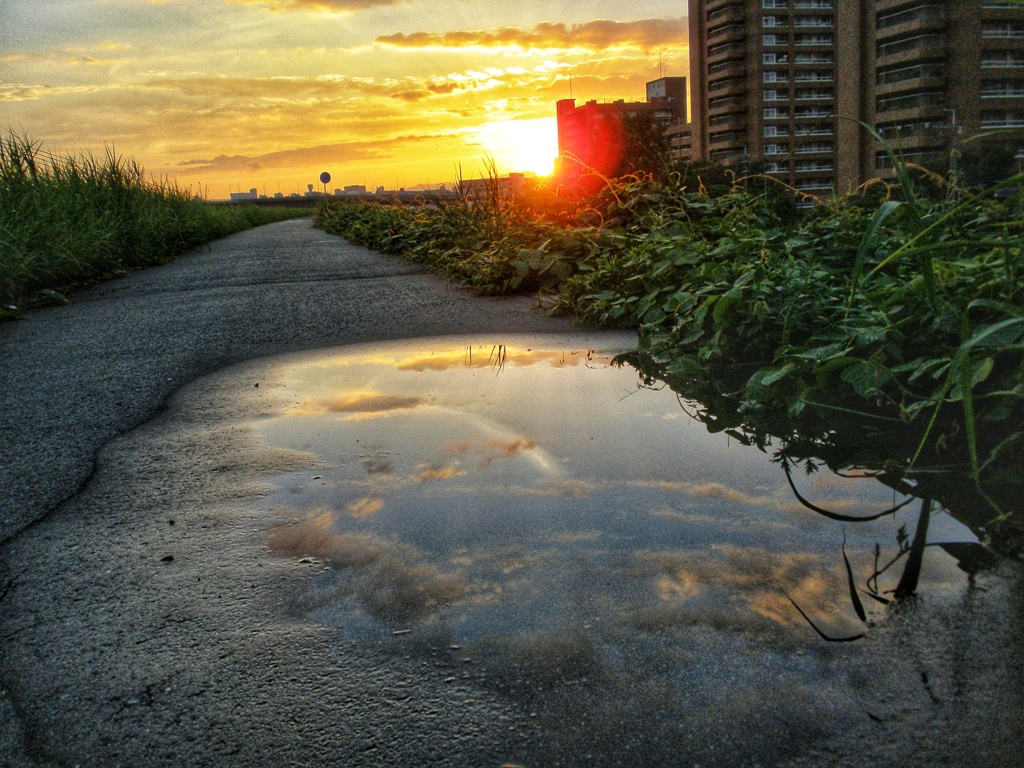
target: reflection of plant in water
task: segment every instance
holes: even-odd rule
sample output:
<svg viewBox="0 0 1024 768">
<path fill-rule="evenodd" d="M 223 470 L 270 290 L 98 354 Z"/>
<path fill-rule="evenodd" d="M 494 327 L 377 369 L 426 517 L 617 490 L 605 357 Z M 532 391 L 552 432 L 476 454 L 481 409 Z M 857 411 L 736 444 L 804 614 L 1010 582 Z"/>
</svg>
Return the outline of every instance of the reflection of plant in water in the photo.
<svg viewBox="0 0 1024 768">
<path fill-rule="evenodd" d="M 971 575 L 995 563 L 999 556 L 1019 556 L 1024 546 L 1024 527 L 1020 508 L 1022 484 L 1017 442 L 991 427 L 986 440 L 1001 447 L 989 457 L 981 483 L 972 462 L 961 454 L 971 446 L 952 440 L 922 450 L 919 432 L 904 423 L 871 413 L 833 413 L 826 419 L 810 411 L 795 415 L 780 409 L 743 410 L 734 376 L 720 367 L 706 369 L 698 375 L 673 375 L 644 355 L 633 354 L 617 357 L 618 364 L 628 364 L 640 371 L 642 387 L 672 387 L 685 411 L 712 432 L 724 432 L 743 444 L 774 451 L 772 461 L 780 465 L 797 500 L 804 507 L 831 520 L 853 525 L 892 515 L 917 498 L 922 504 L 912 536 L 904 523 L 896 534 L 896 553 L 886 560 L 876 542 L 873 570 L 859 588 L 843 544 L 842 555 L 848 578 L 851 602 L 860 620 L 868 623 L 860 594 L 885 605 L 913 596 L 917 590 L 927 543 L 928 526 L 935 509 L 939 507 L 972 530 L 980 541 L 939 545 L 956 559 L 959 567 Z M 858 516 L 840 513 L 815 504 L 801 494 L 793 478 L 793 469 L 802 465 L 808 475 L 825 465 L 840 476 L 872 477 L 907 498 L 882 511 Z M 894 571 L 899 563 L 903 567 L 896 586 L 883 590 L 880 578 Z M 820 636 L 828 640 L 853 640 L 863 635 L 846 638 L 829 637 L 816 626 L 795 601 L 789 599 Z M 1013 423 L 1003 430 L 1013 432 Z M 1001 511 L 993 516 L 993 505 Z"/>
</svg>

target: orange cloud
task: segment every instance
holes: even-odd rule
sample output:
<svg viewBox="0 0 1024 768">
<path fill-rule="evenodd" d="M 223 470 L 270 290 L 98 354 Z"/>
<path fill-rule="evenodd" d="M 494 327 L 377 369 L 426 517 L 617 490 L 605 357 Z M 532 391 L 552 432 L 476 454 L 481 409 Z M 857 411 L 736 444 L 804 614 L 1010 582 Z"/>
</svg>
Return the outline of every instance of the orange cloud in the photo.
<svg viewBox="0 0 1024 768">
<path fill-rule="evenodd" d="M 416 475 L 420 482 L 424 482 L 432 480 L 439 480 L 448 479 L 467 474 L 465 470 L 460 469 L 456 467 L 444 467 L 446 468 L 432 469 L 425 470 Z"/>
<path fill-rule="evenodd" d="M 290 10 L 300 10 L 323 11 L 342 13 L 349 13 L 377 7 L 394 5 L 398 0 L 227 0 L 230 2 L 264 6 L 270 11 L 274 12 Z"/>
<path fill-rule="evenodd" d="M 347 507 L 349 514 L 357 518 L 370 518 L 377 514 L 385 505 L 384 499 L 372 497 L 363 497 L 349 504 Z"/>
<path fill-rule="evenodd" d="M 560 23 L 541 23 L 529 30 L 512 27 L 489 31 L 458 31 L 441 33 L 421 32 L 406 34 L 401 32 L 378 37 L 375 42 L 381 45 L 399 48 L 467 48 L 472 47 L 495 48 L 513 47 L 523 49 L 565 49 L 586 48 L 596 50 L 625 46 L 647 49 L 658 46 L 683 44 L 687 38 L 687 24 L 685 18 L 675 19 L 651 19 L 628 22 L 598 20 L 571 26 Z"/>
<path fill-rule="evenodd" d="M 537 449 L 538 445 L 536 441 L 528 438 L 517 438 L 509 440 L 490 439 L 478 442 L 466 441 L 460 441 L 447 444 L 442 450 L 449 455 L 460 456 L 472 452 L 478 452 L 483 454 L 483 459 L 477 468 L 484 469 L 496 460 L 515 457 L 526 451 Z"/>
</svg>

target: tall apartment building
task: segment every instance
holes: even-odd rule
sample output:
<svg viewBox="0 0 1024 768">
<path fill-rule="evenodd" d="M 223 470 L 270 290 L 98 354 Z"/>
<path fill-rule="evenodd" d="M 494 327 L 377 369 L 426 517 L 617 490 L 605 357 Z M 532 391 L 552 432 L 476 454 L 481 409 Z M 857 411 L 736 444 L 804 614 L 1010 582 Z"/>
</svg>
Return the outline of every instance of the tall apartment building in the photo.
<svg viewBox="0 0 1024 768">
<path fill-rule="evenodd" d="M 869 179 L 886 175 L 889 162 L 882 148 L 857 121 L 873 126 L 910 161 L 936 155 L 979 132 L 999 128 L 1024 128 L 1024 5 L 1013 0 L 689 0 L 692 157 L 736 165 L 745 159 L 763 161 L 765 170 L 804 192 L 845 194 Z"/>
</svg>

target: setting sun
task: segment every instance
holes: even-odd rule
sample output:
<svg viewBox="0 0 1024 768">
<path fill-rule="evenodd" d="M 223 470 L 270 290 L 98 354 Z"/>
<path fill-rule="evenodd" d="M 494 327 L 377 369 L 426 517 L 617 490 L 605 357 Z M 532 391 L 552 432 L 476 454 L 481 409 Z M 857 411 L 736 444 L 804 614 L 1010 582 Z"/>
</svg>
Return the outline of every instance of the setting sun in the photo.
<svg viewBox="0 0 1024 768">
<path fill-rule="evenodd" d="M 556 117 L 488 122 L 475 131 L 477 140 L 495 162 L 496 170 L 501 174 L 512 172 L 526 172 L 545 177 L 552 172 L 558 152 Z"/>
</svg>

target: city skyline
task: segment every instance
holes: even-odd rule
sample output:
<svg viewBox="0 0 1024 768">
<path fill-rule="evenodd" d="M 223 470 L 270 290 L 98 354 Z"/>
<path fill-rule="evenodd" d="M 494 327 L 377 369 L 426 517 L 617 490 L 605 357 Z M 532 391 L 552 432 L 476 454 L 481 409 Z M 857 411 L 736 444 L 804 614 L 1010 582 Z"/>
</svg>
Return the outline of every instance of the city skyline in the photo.
<svg viewBox="0 0 1024 768">
<path fill-rule="evenodd" d="M 557 154 L 555 103 L 561 99 L 642 99 L 645 83 L 663 74 L 686 76 L 688 67 L 686 6 L 678 0 L 653 0 L 628 7 L 603 0 L 583 3 L 526 1 L 511 5 L 490 0 L 222 0 L 205 3 L 181 0 L 11 0 L 0 5 L 0 127 L 41 143 L 48 152 L 101 155 L 109 150 L 135 159 L 151 174 L 216 199 L 254 187 L 265 193 L 303 191 L 327 169 L 337 185 L 416 187 L 480 175 L 491 159 L 499 172 L 548 172 Z"/>
</svg>

